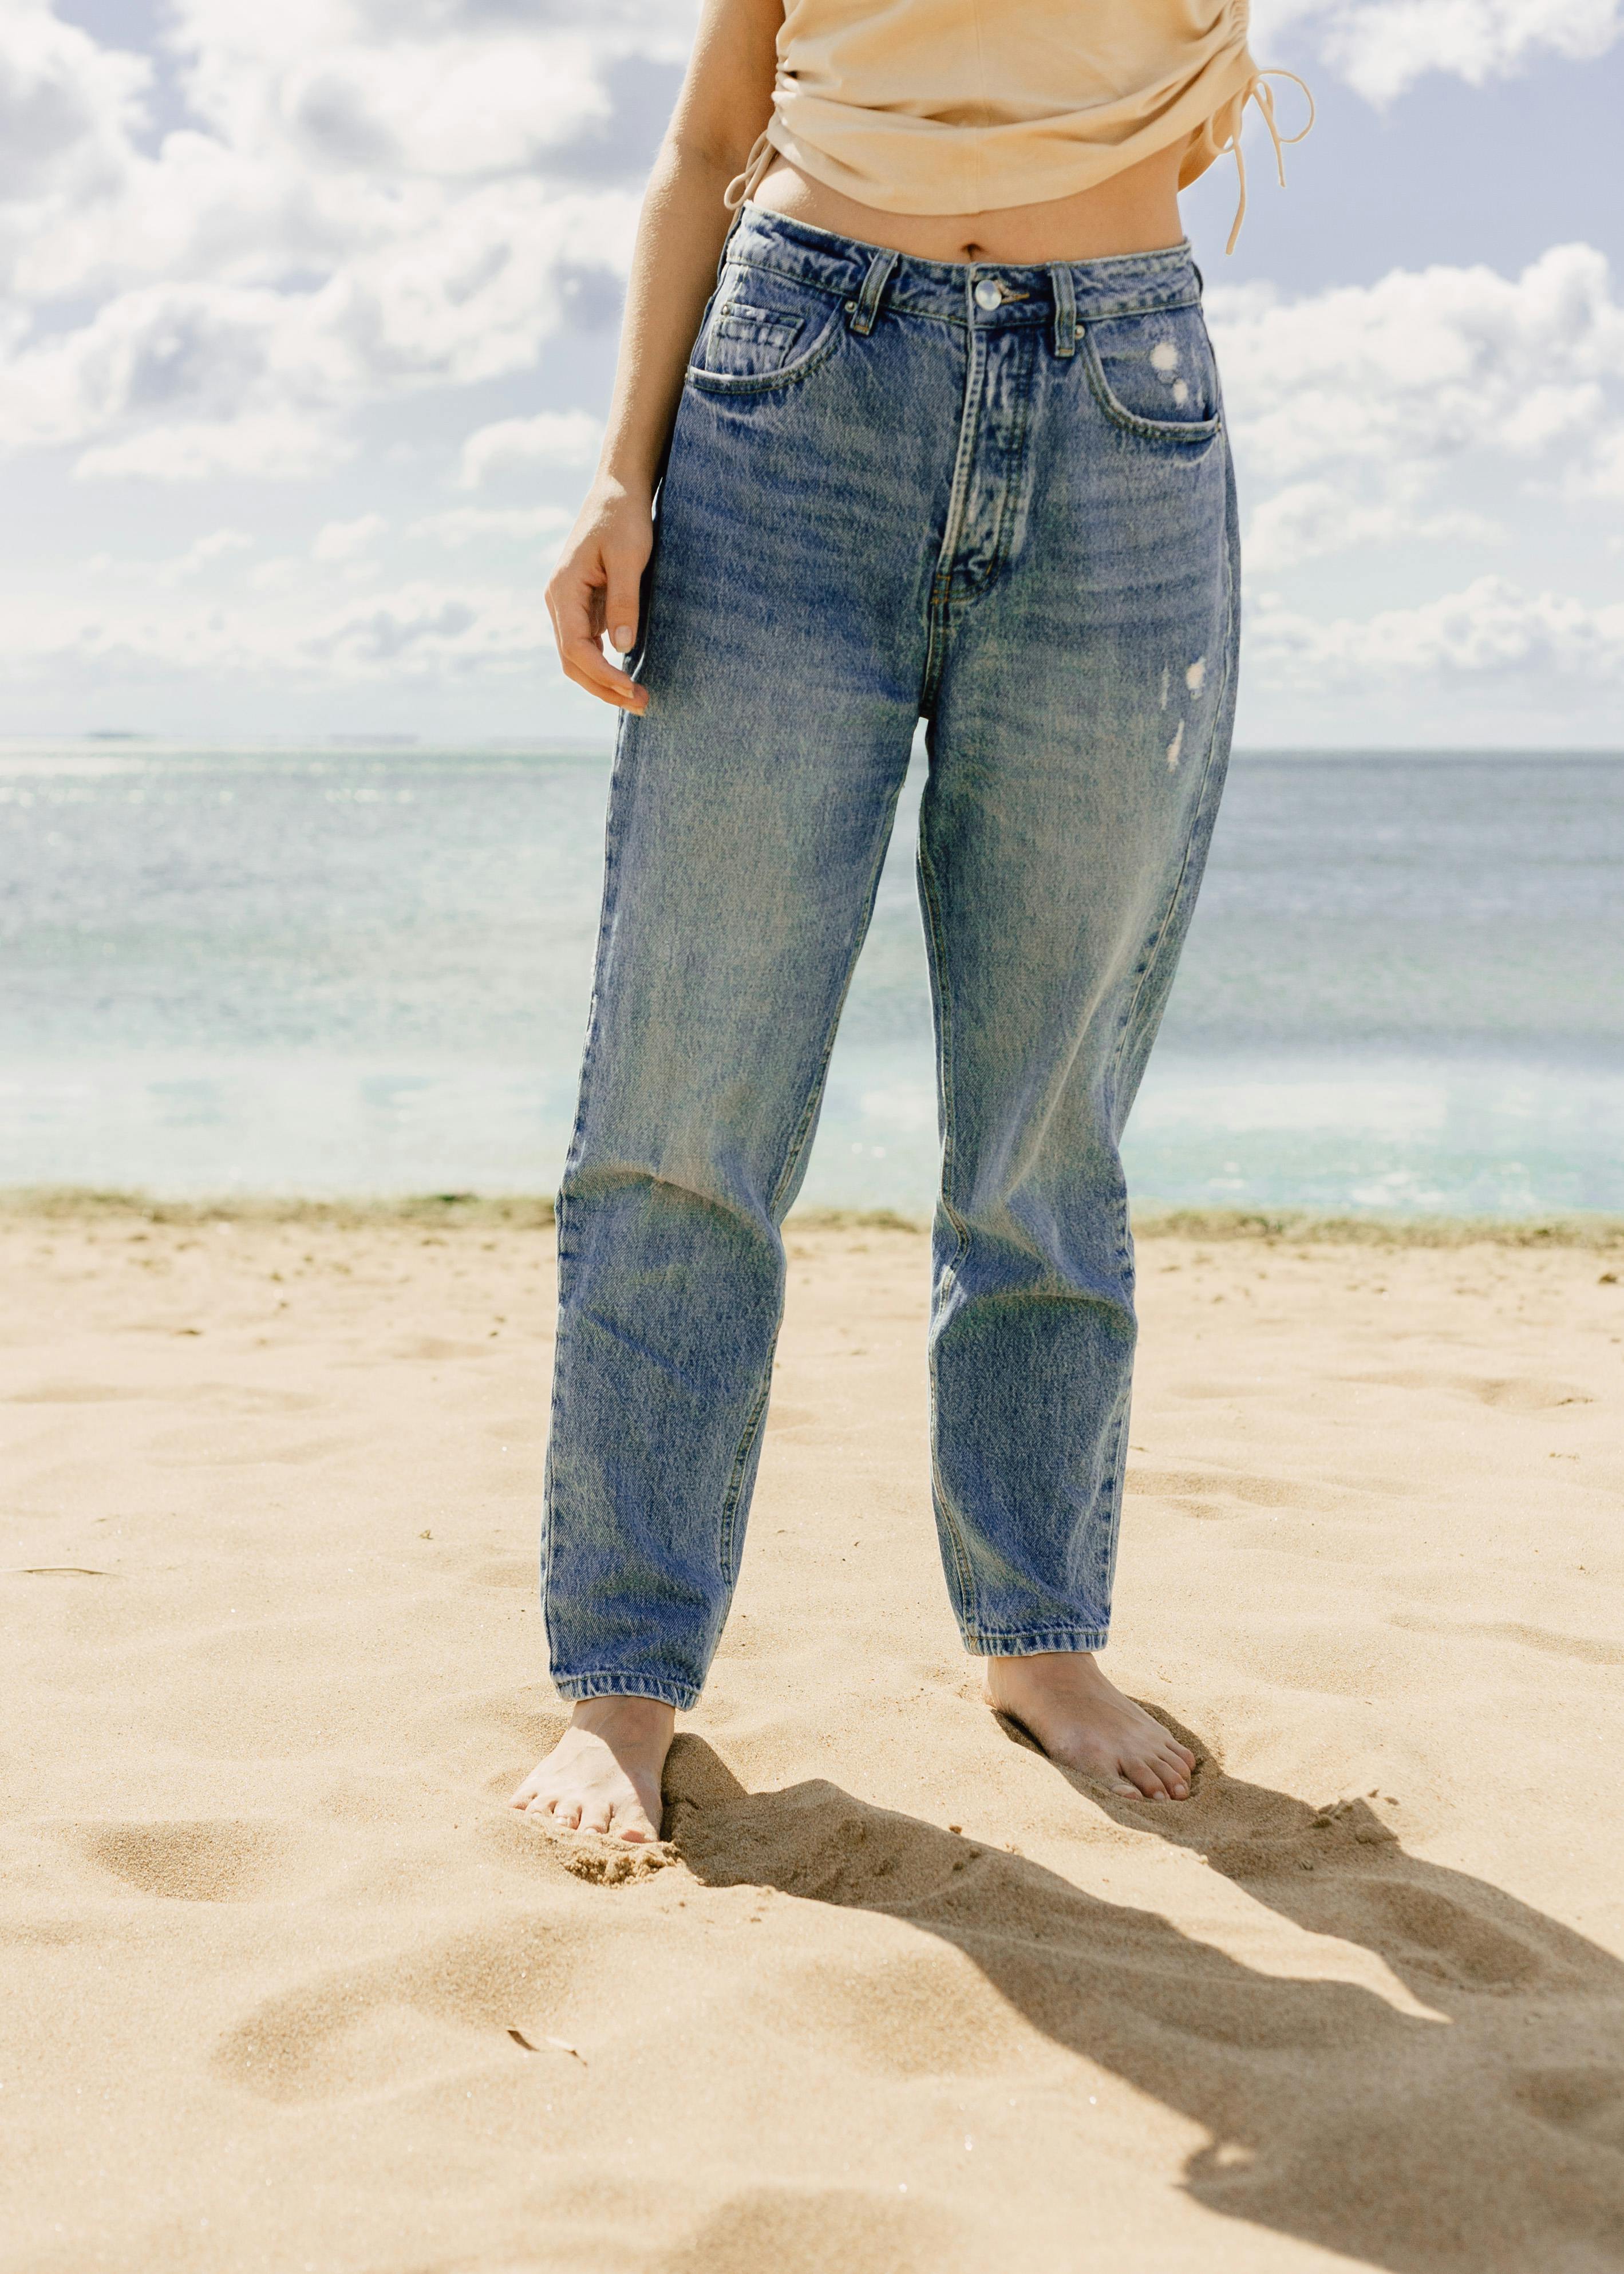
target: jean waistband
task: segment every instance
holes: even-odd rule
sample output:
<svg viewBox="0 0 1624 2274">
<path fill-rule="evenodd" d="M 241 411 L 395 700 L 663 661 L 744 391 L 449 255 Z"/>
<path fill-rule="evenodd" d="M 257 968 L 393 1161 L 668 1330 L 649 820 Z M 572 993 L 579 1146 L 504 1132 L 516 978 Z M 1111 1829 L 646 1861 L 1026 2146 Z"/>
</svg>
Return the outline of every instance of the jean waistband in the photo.
<svg viewBox="0 0 1624 2274">
<path fill-rule="evenodd" d="M 1079 320 L 1101 320 L 1198 302 L 1202 282 L 1187 241 L 1156 251 L 1071 262 L 1034 264 L 994 261 L 949 263 L 925 260 L 844 237 L 746 203 L 727 241 L 723 257 L 775 272 L 839 297 L 864 300 L 871 320 L 880 300 L 893 312 L 928 316 L 980 328 L 1052 324 L 1060 303 L 1068 298 Z"/>
</svg>

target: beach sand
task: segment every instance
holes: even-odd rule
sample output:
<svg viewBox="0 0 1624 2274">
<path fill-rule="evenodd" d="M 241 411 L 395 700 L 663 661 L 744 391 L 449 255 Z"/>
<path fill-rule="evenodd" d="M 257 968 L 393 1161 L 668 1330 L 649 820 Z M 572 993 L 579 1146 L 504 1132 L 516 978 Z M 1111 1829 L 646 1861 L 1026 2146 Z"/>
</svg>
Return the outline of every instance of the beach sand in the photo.
<svg viewBox="0 0 1624 2274">
<path fill-rule="evenodd" d="M 0 2263 L 8 2274 L 508 2274 L 610 2268 L 642 2274 L 1268 2274 L 1340 2266 L 1576 2274 L 1624 2264 L 1624 1250 L 1162 1237 L 1140 1243 L 1144 1333 L 1110 1670 L 1203 1757 L 1187 1805 L 1120 1802 L 1070 1781 L 992 1721 L 949 1618 L 928 1501 L 921 1343 L 927 1247 L 906 1230 L 793 1227 L 789 1317 L 737 1609 L 702 1709 L 682 1721 L 667 1781 L 671 1861 L 613 1885 L 506 1802 L 562 1721 L 546 1681 L 533 1580 L 552 1321 L 552 1235 L 536 1221 L 147 1220 L 125 1209 L 4 1215 L 4 1817 L 0 1826 Z"/>
</svg>

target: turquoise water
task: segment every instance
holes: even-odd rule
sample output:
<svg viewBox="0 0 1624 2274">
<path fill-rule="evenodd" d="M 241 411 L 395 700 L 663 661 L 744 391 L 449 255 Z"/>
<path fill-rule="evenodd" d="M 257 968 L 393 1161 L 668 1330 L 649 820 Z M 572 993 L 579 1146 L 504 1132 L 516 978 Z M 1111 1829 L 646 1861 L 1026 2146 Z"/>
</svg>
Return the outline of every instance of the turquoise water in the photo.
<svg viewBox="0 0 1624 2274">
<path fill-rule="evenodd" d="M 143 744 L 0 747 L 0 1182 L 138 1186 L 169 1195 L 276 1191 L 315 1195 L 551 1189 L 568 1137 L 597 909 L 606 756 L 600 753 L 173 749 Z M 1238 757 L 1173 1004 L 1127 1141 L 1140 1201 L 1505 1215 L 1624 1208 L 1624 757 L 1469 753 Z M 923 1209 L 934 1186 L 936 1141 L 927 987 L 911 869 L 916 767 L 840 1038 L 805 1201 Z"/>
</svg>

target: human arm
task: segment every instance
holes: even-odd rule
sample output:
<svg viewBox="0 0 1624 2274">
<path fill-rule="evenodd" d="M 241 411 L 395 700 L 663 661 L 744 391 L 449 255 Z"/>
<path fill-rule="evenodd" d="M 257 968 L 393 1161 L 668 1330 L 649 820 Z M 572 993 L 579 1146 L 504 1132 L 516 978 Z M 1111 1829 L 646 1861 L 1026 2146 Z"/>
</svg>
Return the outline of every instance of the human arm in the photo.
<svg viewBox="0 0 1624 2274">
<path fill-rule="evenodd" d="M 633 257 L 616 374 L 598 471 L 546 589 L 546 601 L 565 676 L 611 705 L 641 712 L 648 692 L 605 656 L 603 635 L 623 653 L 636 637 L 641 579 L 651 550 L 653 493 L 699 320 L 710 290 L 730 218 L 722 199 L 770 113 L 784 0 L 706 0 L 688 68 L 645 193 Z"/>
</svg>

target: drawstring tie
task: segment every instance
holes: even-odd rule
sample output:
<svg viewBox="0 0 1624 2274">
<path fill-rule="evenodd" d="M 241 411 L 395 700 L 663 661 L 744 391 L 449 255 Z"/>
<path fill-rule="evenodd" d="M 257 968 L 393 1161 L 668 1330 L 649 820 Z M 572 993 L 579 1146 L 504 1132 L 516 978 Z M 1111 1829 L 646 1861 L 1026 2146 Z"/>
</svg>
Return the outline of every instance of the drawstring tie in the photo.
<svg viewBox="0 0 1624 2274">
<path fill-rule="evenodd" d="M 752 145 L 742 170 L 728 184 L 724 193 L 724 206 L 729 212 L 736 212 L 753 194 L 768 169 L 775 152 L 770 139 L 770 128 L 763 128 Z"/>
<path fill-rule="evenodd" d="M 1242 92 L 1235 109 L 1234 123 L 1228 140 L 1217 146 L 1220 155 L 1232 151 L 1237 167 L 1238 205 L 1226 247 L 1226 254 L 1233 254 L 1245 215 L 1247 199 L 1245 166 L 1241 146 L 1242 120 L 1247 102 L 1256 102 L 1274 144 L 1280 186 L 1286 187 L 1282 147 L 1300 142 L 1310 132 L 1316 117 L 1312 92 L 1297 73 L 1281 68 L 1256 72 Z M 1303 128 L 1294 135 L 1282 137 L 1275 118 L 1273 89 L 1267 82 L 1275 77 L 1290 79 L 1301 88 L 1309 104 L 1309 116 Z"/>
</svg>

